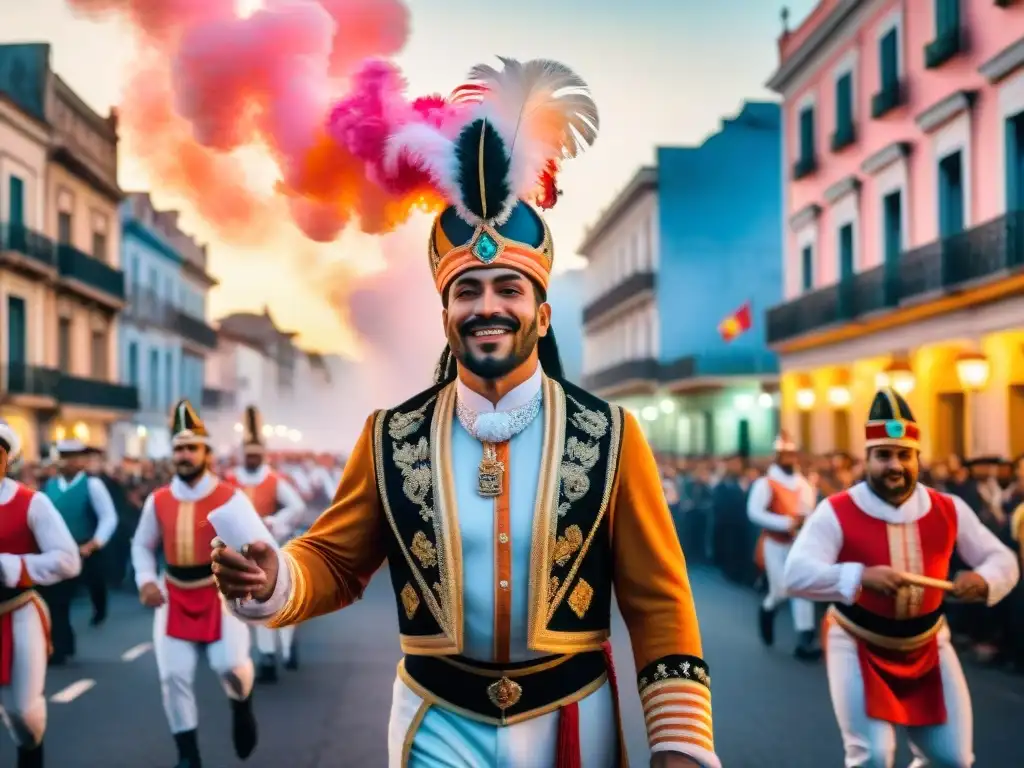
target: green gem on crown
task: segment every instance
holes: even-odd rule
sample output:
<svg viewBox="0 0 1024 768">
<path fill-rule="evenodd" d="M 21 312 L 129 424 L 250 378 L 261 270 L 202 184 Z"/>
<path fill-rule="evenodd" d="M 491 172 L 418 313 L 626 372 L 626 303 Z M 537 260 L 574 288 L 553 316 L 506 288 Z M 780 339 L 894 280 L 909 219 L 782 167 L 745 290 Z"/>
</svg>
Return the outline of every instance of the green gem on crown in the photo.
<svg viewBox="0 0 1024 768">
<path fill-rule="evenodd" d="M 497 257 L 499 248 L 497 243 L 487 232 L 482 232 L 474 244 L 472 250 L 474 255 L 483 263 L 490 263 Z"/>
<path fill-rule="evenodd" d="M 906 427 L 904 423 L 898 420 L 890 420 L 885 423 L 885 428 L 887 436 L 892 439 L 903 439 L 906 435 Z"/>
</svg>

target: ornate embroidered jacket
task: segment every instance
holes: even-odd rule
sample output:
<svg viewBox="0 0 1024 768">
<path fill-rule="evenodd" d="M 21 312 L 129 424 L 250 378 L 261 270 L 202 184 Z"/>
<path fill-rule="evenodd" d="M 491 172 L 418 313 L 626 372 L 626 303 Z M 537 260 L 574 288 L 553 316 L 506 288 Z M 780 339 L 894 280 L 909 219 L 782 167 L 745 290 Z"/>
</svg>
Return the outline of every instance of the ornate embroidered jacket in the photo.
<svg viewBox="0 0 1024 768">
<path fill-rule="evenodd" d="M 531 545 L 528 646 L 541 653 L 571 653 L 597 649 L 609 637 L 612 589 L 630 632 L 650 742 L 662 749 L 683 745 L 713 753 L 709 677 L 702 655 L 699 630 L 683 557 L 663 493 L 660 474 L 640 426 L 632 416 L 578 388 L 543 377 L 544 436 Z M 376 412 L 368 420 L 348 462 L 334 502 L 307 533 L 283 548 L 292 583 L 290 598 L 270 626 L 292 625 L 354 602 L 386 557 L 396 594 L 403 650 L 409 654 L 452 655 L 463 653 L 463 579 L 460 538 L 451 467 L 451 437 L 457 388 L 451 384 L 432 388 L 392 410 Z"/>
</svg>

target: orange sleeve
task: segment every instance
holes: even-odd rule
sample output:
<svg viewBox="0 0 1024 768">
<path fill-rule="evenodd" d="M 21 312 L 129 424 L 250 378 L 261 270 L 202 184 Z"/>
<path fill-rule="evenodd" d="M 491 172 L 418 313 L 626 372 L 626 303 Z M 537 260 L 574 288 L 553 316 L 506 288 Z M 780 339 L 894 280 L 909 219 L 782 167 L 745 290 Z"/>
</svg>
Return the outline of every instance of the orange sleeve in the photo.
<svg viewBox="0 0 1024 768">
<path fill-rule="evenodd" d="M 376 480 L 373 446 L 373 428 L 375 416 L 371 415 L 364 426 L 345 468 L 331 506 L 323 512 L 307 532 L 284 546 L 282 567 L 288 567 L 291 580 L 291 590 L 287 603 L 268 625 L 274 627 L 292 625 L 346 607 L 360 598 L 374 573 L 379 569 L 386 557 L 386 526 Z"/>
<path fill-rule="evenodd" d="M 710 676 L 703 658 L 698 621 L 685 561 L 663 489 L 661 476 L 652 452 L 637 420 L 625 411 L 619 464 L 610 511 L 616 599 L 629 631 L 651 751 L 676 751 L 689 754 L 705 765 L 714 753 L 710 691 Z"/>
</svg>

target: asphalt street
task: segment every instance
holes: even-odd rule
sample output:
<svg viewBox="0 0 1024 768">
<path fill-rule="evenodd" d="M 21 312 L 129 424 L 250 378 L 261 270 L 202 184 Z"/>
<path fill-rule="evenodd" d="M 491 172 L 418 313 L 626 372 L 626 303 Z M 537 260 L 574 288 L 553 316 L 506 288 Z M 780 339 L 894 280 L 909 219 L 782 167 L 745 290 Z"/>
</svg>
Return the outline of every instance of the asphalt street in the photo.
<svg viewBox="0 0 1024 768">
<path fill-rule="evenodd" d="M 393 674 L 399 657 L 394 601 L 386 572 L 374 580 L 364 600 L 347 610 L 299 627 L 300 670 L 284 673 L 276 686 L 258 688 L 255 703 L 261 726 L 259 750 L 246 764 L 238 762 L 230 747 L 228 705 L 213 675 L 201 665 L 196 689 L 200 704 L 200 739 L 206 767 L 327 768 L 358 766 L 386 768 L 385 738 Z M 822 666 L 799 663 L 791 657 L 792 632 L 781 619 L 776 649 L 762 649 L 755 632 L 756 595 L 722 581 L 716 574 L 697 571 L 692 574 L 707 656 L 714 676 L 713 699 L 717 748 L 726 768 L 841 768 L 840 738 L 832 715 Z M 64 668 L 51 669 L 48 679 L 49 723 L 46 746 L 48 768 L 170 768 L 177 757 L 163 715 L 151 642 L 151 615 L 129 594 L 116 594 L 108 621 L 102 628 L 88 628 L 85 606 L 78 606 L 79 657 Z M 967 665 L 974 700 L 977 768 L 1012 768 L 1024 765 L 1024 744 L 1018 732 L 1024 707 L 1024 678 Z M 631 764 L 635 767 L 649 764 L 627 635 L 620 621 L 615 629 L 616 665 L 620 676 Z M 14 752 L 9 740 L 0 739 L 0 766 L 14 765 Z M 910 763 L 905 749 L 897 768 Z"/>
</svg>

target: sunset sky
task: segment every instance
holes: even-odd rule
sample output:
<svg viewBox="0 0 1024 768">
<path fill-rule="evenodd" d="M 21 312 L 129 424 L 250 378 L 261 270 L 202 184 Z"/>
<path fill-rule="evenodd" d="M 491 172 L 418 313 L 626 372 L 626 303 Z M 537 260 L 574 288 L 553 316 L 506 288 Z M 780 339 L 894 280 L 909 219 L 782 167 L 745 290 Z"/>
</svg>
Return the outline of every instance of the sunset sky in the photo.
<svg viewBox="0 0 1024 768">
<path fill-rule="evenodd" d="M 722 117 L 735 114 L 743 100 L 773 98 L 763 85 L 776 64 L 780 4 L 762 0 L 634 0 L 627 5 L 617 0 L 517 0 L 513 3 L 482 3 L 477 0 L 411 1 L 412 27 L 409 42 L 397 59 L 414 94 L 447 93 L 476 62 L 493 62 L 496 54 L 525 59 L 541 57 L 563 61 L 588 80 L 601 112 L 601 133 L 592 151 L 566 165 L 559 184 L 565 194 L 549 217 L 556 246 L 557 270 L 580 264 L 575 252 L 585 230 L 640 165 L 652 162 L 654 145 L 695 144 L 717 128 Z M 211 242 L 211 271 L 223 282 L 211 297 L 211 316 L 268 305 L 280 323 L 300 332 L 303 344 L 321 350 L 365 354 L 368 343 L 385 343 L 421 310 L 433 321 L 439 308 L 431 291 L 424 250 L 429 221 L 419 216 L 385 241 L 349 232 L 329 248 L 318 249 L 315 263 L 258 248 L 231 247 L 212 238 L 210 228 L 180 199 L 168 196 L 132 158 L 121 152 L 121 184 L 127 190 L 152 189 L 157 206 L 182 208 L 184 228 Z M 48 41 L 53 45 L 53 67 L 89 104 L 103 114 L 118 102 L 133 64 L 133 34 L 117 20 L 98 22 L 75 15 L 64 0 L 0 1 L 0 37 L 4 41 Z M 363 264 L 373 274 L 340 292 L 331 289 L 332 265 Z M 791 0 L 791 25 L 796 26 L 817 0 Z M 359 322 L 353 322 L 352 291 L 361 292 Z M 252 161 L 253 174 L 266 175 L 257 161 Z M 395 318 L 395 300 L 402 302 L 401 318 Z"/>
</svg>

